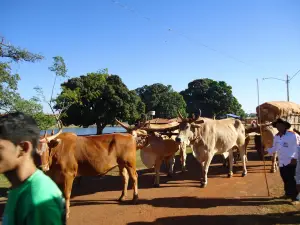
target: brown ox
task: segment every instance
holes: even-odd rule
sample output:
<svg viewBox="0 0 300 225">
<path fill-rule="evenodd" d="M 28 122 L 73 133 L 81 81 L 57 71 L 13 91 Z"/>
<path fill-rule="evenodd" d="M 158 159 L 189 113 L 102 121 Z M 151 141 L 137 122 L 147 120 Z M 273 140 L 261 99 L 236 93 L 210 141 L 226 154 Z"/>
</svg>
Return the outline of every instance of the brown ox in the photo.
<svg viewBox="0 0 300 225">
<path fill-rule="evenodd" d="M 256 142 L 256 146 L 255 146 L 262 157 L 263 157 L 263 154 L 262 153 L 267 149 L 272 147 L 273 145 L 273 141 L 274 137 L 278 132 L 278 130 L 271 125 L 270 124 L 266 124 L 256 125 L 255 123 L 255 125 L 248 127 L 246 127 L 245 132 L 246 130 L 246 134 L 255 133 L 261 134 L 261 136 L 259 140 L 258 141 L 262 143 L 257 143 Z M 274 152 L 272 156 L 272 161 L 271 172 L 273 173 L 277 171 L 278 170 L 277 159 L 277 152 Z"/>
<path fill-rule="evenodd" d="M 236 146 L 239 150 L 243 163 L 243 171 L 242 176 L 247 175 L 246 162 L 245 139 L 245 130 L 244 126 L 240 120 L 231 118 L 220 120 L 215 120 L 207 118 L 201 118 L 200 115 L 196 118 L 189 119 L 189 118 L 184 119 L 179 112 L 179 116 L 181 117 L 182 121 L 179 126 L 180 131 L 176 141 L 181 142 L 187 140 L 191 140 L 193 147 L 193 154 L 202 167 L 202 174 L 201 187 L 205 187 L 207 184 L 207 175 L 210 163 L 212 159 L 215 154 L 225 154 L 229 153 L 229 163 L 230 165 L 228 177 L 232 177 L 233 157 L 233 153 L 232 149 Z"/>
<path fill-rule="evenodd" d="M 186 149 L 189 145 L 191 147 L 190 143 L 189 142 L 185 142 L 181 143 L 179 147 L 180 155 L 181 170 L 182 172 L 186 172 L 186 160 L 187 156 Z M 171 157 L 166 157 L 165 160 L 164 160 L 168 168 L 168 176 L 170 177 L 175 173 L 174 169 L 175 161 L 175 155 L 177 153 L 174 153 L 174 155 Z M 171 139 L 175 141 L 176 141 L 176 137 L 179 131 L 180 130 L 175 130 L 174 132 L 166 135 L 162 135 L 159 133 L 157 133 L 157 136 L 159 136 L 163 138 L 164 139 Z"/>
<path fill-rule="evenodd" d="M 138 199 L 138 177 L 136 171 L 136 143 L 134 137 L 129 134 L 106 134 L 97 136 L 77 136 L 76 134 L 67 132 L 62 134 L 60 129 L 60 132 L 50 137 L 46 137 L 43 141 L 47 141 L 49 149 L 49 161 L 47 174 L 53 179 L 63 192 L 66 200 L 66 210 L 67 218 L 69 217 L 70 209 L 70 196 L 71 194 L 73 181 L 76 176 L 92 176 L 103 175 L 118 166 L 123 180 L 123 190 L 119 201 L 122 201 L 126 199 L 129 176 L 132 180 L 134 190 L 132 203 L 136 203 Z"/>
<path fill-rule="evenodd" d="M 37 156 L 39 157 L 35 159 L 36 165 L 41 169 L 44 171 L 45 171 L 49 170 L 48 163 L 49 154 L 49 150 L 46 139 L 47 135 L 47 130 L 44 135 L 45 136 L 40 137 L 40 139 L 38 147 L 36 153 L 37 151 Z M 51 135 L 54 135 L 54 130 L 52 130 Z"/>
<path fill-rule="evenodd" d="M 148 168 L 153 168 L 154 166 L 155 172 L 154 187 L 159 187 L 160 179 L 160 169 L 163 161 L 171 161 L 175 154 L 180 148 L 180 144 L 171 138 L 163 137 L 154 132 L 160 131 L 164 131 L 168 128 L 160 127 L 151 128 L 147 127 L 131 128 L 130 127 L 121 122 L 116 119 L 116 122 L 124 128 L 130 133 L 138 138 L 138 147 L 141 151 L 140 152 L 141 159 L 144 165 Z M 175 130 L 177 126 L 176 124 L 170 128 Z"/>
</svg>

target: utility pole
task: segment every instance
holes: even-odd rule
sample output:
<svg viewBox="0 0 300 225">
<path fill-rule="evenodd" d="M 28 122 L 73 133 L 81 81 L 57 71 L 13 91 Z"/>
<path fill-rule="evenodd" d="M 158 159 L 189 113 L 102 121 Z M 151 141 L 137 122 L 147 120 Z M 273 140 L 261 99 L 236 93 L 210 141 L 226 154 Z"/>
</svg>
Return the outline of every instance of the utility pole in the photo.
<svg viewBox="0 0 300 225">
<path fill-rule="evenodd" d="M 286 81 L 287 91 L 287 100 L 289 103 L 289 77 L 287 73 L 286 77 Z"/>
<path fill-rule="evenodd" d="M 283 81 L 286 83 L 287 95 L 287 100 L 289 103 L 289 84 L 292 79 L 300 72 L 300 70 L 298 70 L 290 79 L 287 73 L 286 78 L 287 79 L 281 79 L 273 77 L 263 78 L 263 80 L 270 79 L 274 79 L 278 80 Z"/>
</svg>

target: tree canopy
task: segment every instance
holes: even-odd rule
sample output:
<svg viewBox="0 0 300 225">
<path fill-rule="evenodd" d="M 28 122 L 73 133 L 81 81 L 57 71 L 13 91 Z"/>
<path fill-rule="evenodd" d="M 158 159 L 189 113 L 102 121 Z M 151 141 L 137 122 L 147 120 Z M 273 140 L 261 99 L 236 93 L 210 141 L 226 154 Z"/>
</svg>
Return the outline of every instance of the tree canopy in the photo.
<svg viewBox="0 0 300 225">
<path fill-rule="evenodd" d="M 61 109 L 72 100 L 73 104 L 63 112 L 62 121 L 65 125 L 70 125 L 72 124 L 86 127 L 93 124 L 97 124 L 97 134 L 101 134 L 106 125 L 115 123 L 115 118 L 128 121 L 131 124 L 141 117 L 145 110 L 145 106 L 144 104 L 134 91 L 130 91 L 122 81 L 120 77 L 116 75 L 109 75 L 105 69 L 94 73 L 89 73 L 86 75 L 69 79 L 69 80 L 61 85 L 62 91 L 56 100 L 55 109 Z"/>
<path fill-rule="evenodd" d="M 199 111 L 201 108 L 202 116 L 207 117 L 220 116 L 225 114 L 232 113 L 244 117 L 245 113 L 237 99 L 233 96 L 232 91 L 232 87 L 228 85 L 223 81 L 215 81 L 211 79 L 206 78 L 204 79 L 198 79 L 193 81 L 188 84 L 188 88 L 181 92 L 180 93 L 184 99 L 187 104 L 187 110 L 189 114 Z"/>
<path fill-rule="evenodd" d="M 184 115 L 186 115 L 186 104 L 182 96 L 178 93 L 173 90 L 171 85 L 164 85 L 160 83 L 156 83 L 151 85 L 146 85 L 142 87 L 135 90 L 140 97 L 144 103 L 146 107 L 146 112 L 152 111 L 156 111 L 156 117 L 163 118 L 174 118 L 178 116 L 178 110 Z"/>
</svg>

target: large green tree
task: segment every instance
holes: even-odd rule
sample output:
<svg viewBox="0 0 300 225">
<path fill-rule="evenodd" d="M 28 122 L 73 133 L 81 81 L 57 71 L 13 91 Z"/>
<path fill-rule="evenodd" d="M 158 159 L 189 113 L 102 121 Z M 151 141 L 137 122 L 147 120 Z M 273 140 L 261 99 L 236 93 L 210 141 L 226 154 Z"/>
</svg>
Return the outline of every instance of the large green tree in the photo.
<svg viewBox="0 0 300 225">
<path fill-rule="evenodd" d="M 187 109 L 188 113 L 192 113 L 197 112 L 201 109 L 202 116 L 207 117 L 220 116 L 225 114 L 232 113 L 244 117 L 245 113 L 237 99 L 233 96 L 232 91 L 232 87 L 223 81 L 215 81 L 211 79 L 206 78 L 204 79 L 198 79 L 193 81 L 188 84 L 188 88 L 181 92 L 180 93 L 183 97 L 187 105 Z"/>
<path fill-rule="evenodd" d="M 146 106 L 146 112 L 152 111 L 156 111 L 156 117 L 161 118 L 174 118 L 178 116 L 178 110 L 184 115 L 186 115 L 186 104 L 182 96 L 178 93 L 173 90 L 171 85 L 164 85 L 160 83 L 156 83 L 151 85 L 145 85 L 135 90 L 145 104 Z"/>
<path fill-rule="evenodd" d="M 70 79 L 61 85 L 62 91 L 56 100 L 55 109 L 62 109 L 64 105 L 72 102 L 69 108 L 64 110 L 62 116 L 62 122 L 66 125 L 70 125 L 72 124 L 85 127 L 93 124 L 97 124 L 97 134 L 101 134 L 106 125 L 115 123 L 115 118 L 126 120 L 131 124 L 141 117 L 145 110 L 145 106 L 141 100 L 134 91 L 130 91 L 122 81 L 120 77 L 116 75 L 109 75 L 106 69 L 93 73 L 89 73 L 86 75 Z"/>
</svg>

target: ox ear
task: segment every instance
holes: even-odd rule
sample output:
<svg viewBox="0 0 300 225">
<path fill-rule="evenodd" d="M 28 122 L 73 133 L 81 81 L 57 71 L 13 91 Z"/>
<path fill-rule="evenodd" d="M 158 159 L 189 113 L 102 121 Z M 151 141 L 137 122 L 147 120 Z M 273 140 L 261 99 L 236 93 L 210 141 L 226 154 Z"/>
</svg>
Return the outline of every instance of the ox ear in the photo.
<svg viewBox="0 0 300 225">
<path fill-rule="evenodd" d="M 55 140 L 51 140 L 48 144 L 49 149 L 50 148 L 54 148 L 58 146 L 61 141 L 61 139 L 53 139 Z"/>
<path fill-rule="evenodd" d="M 204 120 L 199 120 L 198 122 L 197 120 L 195 124 L 195 122 L 191 124 L 192 127 L 197 128 L 201 127 L 201 124 L 205 123 L 204 122 Z"/>
</svg>

